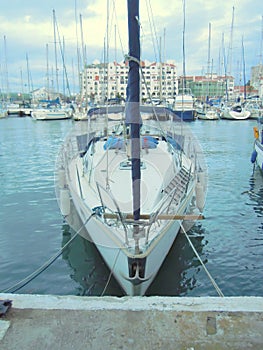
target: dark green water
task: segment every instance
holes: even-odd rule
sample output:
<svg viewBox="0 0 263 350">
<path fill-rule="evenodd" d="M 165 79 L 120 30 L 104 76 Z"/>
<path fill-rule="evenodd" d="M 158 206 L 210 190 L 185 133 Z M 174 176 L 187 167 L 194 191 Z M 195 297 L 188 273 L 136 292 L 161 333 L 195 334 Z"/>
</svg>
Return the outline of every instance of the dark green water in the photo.
<svg viewBox="0 0 263 350">
<path fill-rule="evenodd" d="M 204 214 L 207 219 L 196 223 L 189 233 L 192 241 L 210 273 L 226 296 L 263 296 L 262 280 L 263 276 L 263 176 L 257 168 L 253 175 L 253 167 L 250 162 L 253 140 L 254 120 L 240 121 L 198 121 L 191 123 L 190 127 L 202 146 L 206 157 L 209 178 L 207 199 Z M 35 121 L 28 117 L 8 117 L 0 121 L 0 292 L 8 289 L 35 271 L 59 251 L 74 233 L 62 219 L 57 203 L 54 186 L 54 173 L 56 157 L 64 138 L 70 130 L 74 122 L 70 120 L 56 121 Z M 101 295 L 109 277 L 109 272 L 93 245 L 78 236 L 73 242 L 53 264 L 31 282 L 20 289 L 16 293 L 75 295 Z M 215 290 L 183 234 L 179 235 L 157 278 L 148 291 L 147 295 L 216 296 Z M 105 294 L 122 296 L 122 292 L 113 279 Z"/>
</svg>

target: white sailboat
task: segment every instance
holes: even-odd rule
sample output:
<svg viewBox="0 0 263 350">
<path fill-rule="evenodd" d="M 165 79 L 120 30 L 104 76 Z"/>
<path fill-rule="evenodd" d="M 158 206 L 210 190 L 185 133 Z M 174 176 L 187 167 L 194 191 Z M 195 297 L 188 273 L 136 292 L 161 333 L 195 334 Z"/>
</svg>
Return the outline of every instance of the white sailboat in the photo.
<svg viewBox="0 0 263 350">
<path fill-rule="evenodd" d="M 199 108 L 199 113 L 197 113 L 197 115 L 198 119 L 205 120 L 218 120 L 219 116 L 217 110 L 210 105 L 209 101 L 210 91 L 209 87 L 210 81 L 213 77 L 213 73 L 212 71 L 210 55 L 211 43 L 211 23 L 209 23 L 209 27 L 208 46 L 208 53 L 207 70 L 207 74 L 206 95 L 206 102 L 202 104 L 202 106 L 201 111 Z"/>
<path fill-rule="evenodd" d="M 4 118 L 8 116 L 8 114 L 6 108 L 4 106 L 0 105 L 0 118 Z"/>
<path fill-rule="evenodd" d="M 157 274 L 177 235 L 184 219 L 191 220 L 201 218 L 200 213 L 203 208 L 206 189 L 206 168 L 197 142 L 182 121 L 174 122 L 171 114 L 169 121 L 159 121 L 157 112 L 152 120 L 142 120 L 140 113 L 140 81 L 139 0 L 128 0 L 129 46 L 129 63 L 128 94 L 125 110 L 119 111 L 119 120 L 112 121 L 107 118 L 107 107 L 102 116 L 98 115 L 96 121 L 91 120 L 87 123 L 76 123 L 74 131 L 67 138 L 61 150 L 57 165 L 57 195 L 61 211 L 65 218 L 69 217 L 72 206 L 77 210 L 86 233 L 82 233 L 85 238 L 92 240 L 117 281 L 127 295 L 144 295 Z"/>
<path fill-rule="evenodd" d="M 63 108 L 58 108 L 54 107 L 56 108 L 40 108 L 32 110 L 31 115 L 34 120 L 59 120 L 68 119 L 72 118 L 72 116 L 68 110 L 64 110 Z"/>
<path fill-rule="evenodd" d="M 31 117 L 35 120 L 57 120 L 68 119 L 72 118 L 72 112 L 71 108 L 65 107 L 61 105 L 59 98 L 58 98 L 54 100 L 48 100 L 44 101 L 39 105 L 31 111 Z"/>
<path fill-rule="evenodd" d="M 221 112 L 221 117 L 222 119 L 235 120 L 245 120 L 249 118 L 251 113 L 242 106 L 241 105 L 240 103 L 237 103 L 228 105 L 222 107 Z"/>
<path fill-rule="evenodd" d="M 202 111 L 198 112 L 197 115 L 198 119 L 203 120 L 216 120 L 220 119 L 219 116 L 217 109 L 210 106 L 205 106 Z"/>
</svg>

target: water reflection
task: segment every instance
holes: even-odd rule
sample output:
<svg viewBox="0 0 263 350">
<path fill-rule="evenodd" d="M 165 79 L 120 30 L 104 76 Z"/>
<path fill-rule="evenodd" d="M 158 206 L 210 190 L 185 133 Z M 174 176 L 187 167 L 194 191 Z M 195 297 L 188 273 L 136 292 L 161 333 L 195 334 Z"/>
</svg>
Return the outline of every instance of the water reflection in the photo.
<svg viewBox="0 0 263 350">
<path fill-rule="evenodd" d="M 110 283 L 107 285 L 110 272 L 103 260 L 94 244 L 78 234 L 73 241 L 64 251 L 62 257 L 72 269 L 70 276 L 78 285 L 76 294 L 82 296 L 98 296 L 105 295 L 124 296 L 123 292 L 113 277 L 110 278 Z M 146 293 L 147 296 L 155 295 L 164 296 L 182 296 L 187 294 L 187 291 L 194 289 L 197 284 L 197 276 L 201 268 L 200 264 L 183 233 L 180 232 L 160 270 L 156 278 Z M 203 248 L 208 242 L 204 238 L 204 230 L 200 224 L 196 223 L 188 233 L 192 242 L 202 259 Z M 75 232 L 68 224 L 64 224 L 63 230 L 62 247 L 74 236 Z M 107 284 L 105 292 L 104 289 Z"/>
<path fill-rule="evenodd" d="M 197 285 L 197 276 L 201 268 L 201 264 L 189 244 L 183 232 L 180 232 L 177 237 L 155 280 L 147 291 L 147 295 L 174 296 L 183 296 L 187 294 L 187 291 L 194 289 Z M 204 238 L 205 234 L 205 231 L 201 224 L 197 223 L 187 232 L 196 250 L 204 263 L 206 262 L 203 256 L 203 249 L 207 242 Z"/>
<path fill-rule="evenodd" d="M 110 273 L 94 244 L 78 235 L 66 249 L 65 249 L 62 255 L 62 258 L 67 261 L 72 270 L 70 276 L 78 285 L 76 294 L 82 296 L 92 295 L 95 296 L 101 296 L 103 292 L 104 295 L 112 295 L 121 296 L 124 294 L 112 276 L 105 292 L 103 291 L 107 283 Z M 75 233 L 68 224 L 64 224 L 63 228 L 62 247 L 75 235 Z"/>
<path fill-rule="evenodd" d="M 78 231 L 78 235 L 64 251 L 62 256 L 68 263 L 72 270 L 70 276 L 78 285 L 76 294 L 81 296 L 88 295 L 97 296 L 106 295 L 123 296 L 124 294 L 121 288 L 112 275 L 110 277 L 110 271 L 101 256 L 96 247 L 90 240 L 88 233 L 84 227 L 72 202 L 71 203 L 70 214 L 67 218 L 67 223 L 64 224 L 63 229 L 62 248 Z M 187 291 L 194 289 L 197 285 L 197 276 L 201 268 L 201 264 L 190 246 L 183 232 L 179 232 L 177 237 L 158 274 L 146 294 L 148 296 L 154 295 L 165 296 L 182 296 L 187 294 Z M 185 222 L 184 226 L 196 250 L 204 263 L 203 249 L 207 242 L 204 238 L 206 233 L 200 222 L 196 222 L 192 227 L 192 222 Z M 191 230 L 186 226 L 190 224 Z"/>
<path fill-rule="evenodd" d="M 252 175 L 249 180 L 249 186 L 250 188 L 248 192 L 250 200 L 252 201 L 253 208 L 258 217 L 262 217 L 263 215 L 263 175 L 260 169 L 255 169 Z"/>
<path fill-rule="evenodd" d="M 257 246 L 261 245 L 262 247 L 262 243 L 260 244 L 258 243 L 263 241 L 262 235 L 263 233 L 263 219 L 259 219 L 263 217 L 263 175 L 261 170 L 257 168 L 255 169 L 254 169 L 253 173 L 249 180 L 249 185 L 250 189 L 247 192 L 249 196 L 250 202 L 248 203 L 247 204 L 252 206 L 257 218 L 258 218 L 257 223 L 258 224 L 257 231 L 258 235 L 254 238 L 257 242 Z"/>
</svg>

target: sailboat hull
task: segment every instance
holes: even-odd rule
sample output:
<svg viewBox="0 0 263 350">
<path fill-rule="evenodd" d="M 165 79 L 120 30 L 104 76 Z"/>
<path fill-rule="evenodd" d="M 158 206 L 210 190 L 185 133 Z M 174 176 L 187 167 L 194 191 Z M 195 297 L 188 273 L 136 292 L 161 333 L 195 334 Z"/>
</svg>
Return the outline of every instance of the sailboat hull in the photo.
<svg viewBox="0 0 263 350">
<path fill-rule="evenodd" d="M 251 113 L 243 108 L 242 107 L 241 105 L 234 105 L 230 107 L 227 106 L 225 109 L 222 110 L 221 117 L 222 119 L 235 120 L 245 120 L 249 118 Z"/>
<path fill-rule="evenodd" d="M 263 144 L 261 144 L 259 140 L 258 138 L 255 142 L 255 150 L 257 153 L 256 159 L 256 163 L 261 170 L 263 171 Z"/>
<path fill-rule="evenodd" d="M 195 120 L 195 114 L 193 109 L 189 110 L 181 110 L 175 109 L 175 113 L 178 118 L 186 122 L 190 122 Z"/>
<path fill-rule="evenodd" d="M 118 238 L 113 229 L 106 226 L 98 218 L 92 218 L 86 222 L 92 213 L 87 207 L 83 201 L 80 201 L 78 195 L 74 195 L 75 191 L 71 189 L 72 198 L 76 211 L 77 211 L 86 230 L 81 232 L 84 238 L 92 241 L 96 246 L 106 264 L 118 283 L 122 288 L 125 294 L 132 296 L 140 296 L 144 295 L 156 276 L 180 230 L 181 224 L 181 220 L 173 220 L 169 221 L 156 238 L 148 247 L 143 254 L 132 254 L 129 250 Z M 143 273 L 144 277 L 136 280 L 136 276 L 131 277 L 131 272 L 133 261 L 143 268 Z M 193 196 L 192 190 L 185 199 L 181 208 L 183 212 L 188 208 Z"/>
<path fill-rule="evenodd" d="M 50 111 L 46 110 L 36 111 L 33 110 L 31 113 L 32 118 L 35 120 L 57 120 L 70 119 L 71 117 L 71 115 L 66 111 Z"/>
</svg>

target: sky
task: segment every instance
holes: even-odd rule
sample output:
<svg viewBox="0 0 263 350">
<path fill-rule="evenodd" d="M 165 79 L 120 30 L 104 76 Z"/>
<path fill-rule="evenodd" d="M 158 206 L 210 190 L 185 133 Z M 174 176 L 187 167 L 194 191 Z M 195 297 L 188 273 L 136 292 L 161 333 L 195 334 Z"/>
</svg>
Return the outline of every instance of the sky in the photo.
<svg viewBox="0 0 263 350">
<path fill-rule="evenodd" d="M 57 66 L 60 82 L 66 74 L 71 93 L 78 91 L 78 71 L 83 65 L 83 56 L 86 63 L 103 62 L 106 53 L 107 61 L 124 61 L 124 55 L 128 53 L 127 42 L 127 17 L 126 0 L 11 0 L 0 0 L 0 35 L 1 91 L 18 91 L 22 92 L 47 86 L 48 75 L 50 84 L 55 85 Z M 153 0 L 140 0 L 141 56 L 143 60 L 155 61 L 160 59 L 159 46 L 162 61 L 172 61 L 177 65 L 178 75 L 182 75 L 184 62 L 186 75 L 204 75 L 208 70 L 218 74 L 230 73 L 236 77 L 236 85 L 243 84 L 243 80 L 249 81 L 251 67 L 262 63 L 262 23 L 263 7 L 262 0 L 188 0 Z M 59 82 L 59 89 L 65 89 L 65 84 Z M 223 62 L 223 56 L 228 63 L 226 67 Z M 185 3 L 185 16 L 182 8 Z M 63 69 L 62 58 L 63 57 L 65 69 Z M 185 49 L 183 56 L 183 42 Z"/>
</svg>

